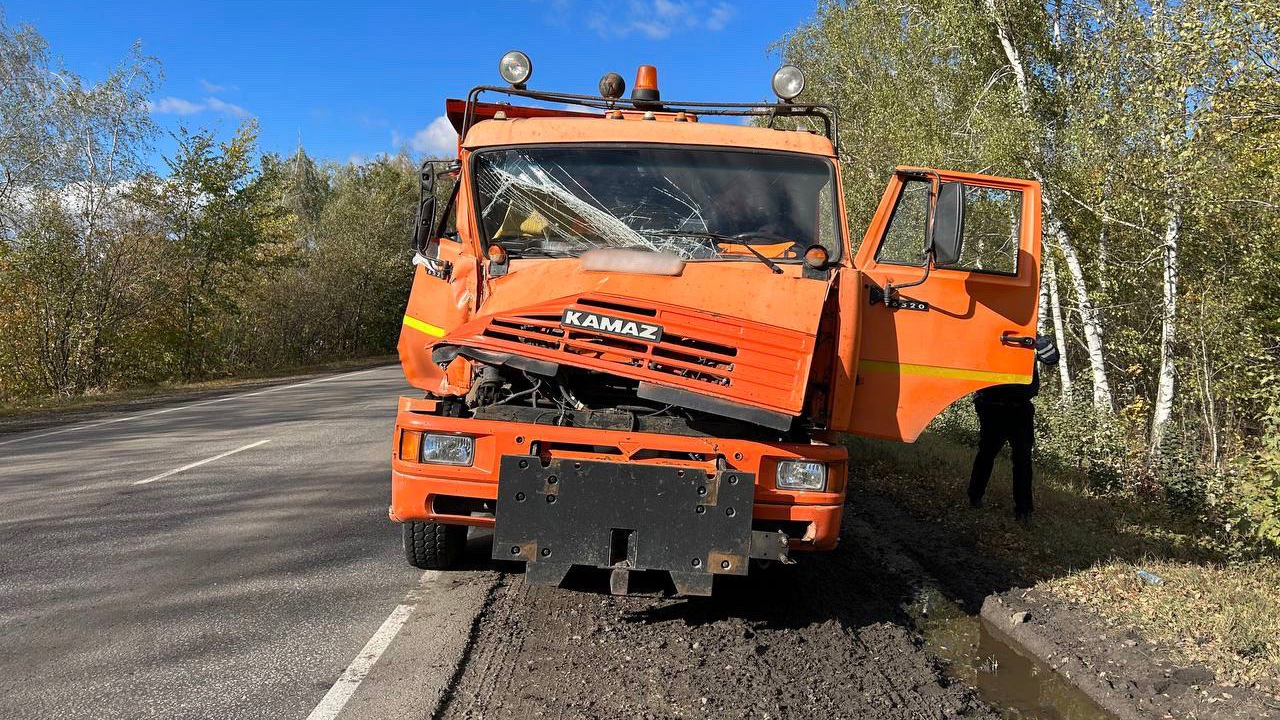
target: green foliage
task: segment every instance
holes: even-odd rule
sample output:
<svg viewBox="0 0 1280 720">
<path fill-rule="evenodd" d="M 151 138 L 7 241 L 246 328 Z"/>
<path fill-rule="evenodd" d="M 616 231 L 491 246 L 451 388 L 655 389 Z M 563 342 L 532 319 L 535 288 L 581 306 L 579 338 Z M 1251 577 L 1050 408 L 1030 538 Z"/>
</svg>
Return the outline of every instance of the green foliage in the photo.
<svg viewBox="0 0 1280 720">
<path fill-rule="evenodd" d="M 1187 439 L 1180 432 L 1174 431 L 1165 434 L 1158 454 L 1154 455 L 1151 469 L 1164 492 L 1167 505 L 1176 512 L 1191 516 L 1199 514 L 1205 507 L 1209 491 L 1206 470 L 1198 460 L 1198 455 L 1193 447 L 1188 446 Z"/>
<path fill-rule="evenodd" d="M 1121 422 L 1099 422 L 1096 416 L 1084 402 L 1070 400 L 1064 401 L 1042 396 L 1038 402 L 1036 460 L 1044 467 L 1062 472 L 1078 472 L 1084 480 L 1086 492 L 1097 495 L 1120 495 L 1131 489 L 1130 484 L 1133 450 L 1127 441 L 1127 434 Z"/>
<path fill-rule="evenodd" d="M 243 355 L 241 361 L 252 367 L 273 367 L 389 352 L 398 336 L 401 314 L 412 276 L 407 259 L 407 241 L 412 225 L 417 190 L 415 169 L 407 157 L 384 157 L 362 165 L 330 166 L 323 171 L 324 185 L 315 208 L 311 228 L 298 236 L 296 244 L 247 291 L 245 314 L 256 321 L 239 327 L 235 343 Z M 291 184 L 308 181 L 305 175 L 290 173 L 284 176 L 285 198 L 292 197 Z M 291 214 L 295 227 L 307 227 L 307 219 Z M 297 166 L 292 159 L 281 167 Z"/>
<path fill-rule="evenodd" d="M 174 380 L 190 381 L 389 352 L 397 338 L 400 314 L 412 275 L 406 244 L 416 197 L 416 174 L 408 157 L 386 157 L 362 164 L 319 166 L 301 147 L 288 159 L 258 152 L 256 124 L 245 124 L 223 141 L 214 131 L 180 129 L 165 174 L 147 170 L 144 161 L 153 131 L 147 100 L 159 71 L 154 61 L 133 50 L 101 83 L 90 85 L 52 60 L 45 41 L 30 27 L 10 28 L 0 20 L 0 201 L 0 399 L 52 395 L 66 396 Z"/>
<path fill-rule="evenodd" d="M 1031 123 L 1016 111 L 1017 101 L 1007 84 L 992 84 L 992 79 L 1004 76 L 1003 61 L 992 54 L 972 51 L 990 47 L 990 32 L 970 4 L 928 0 L 895 3 L 820 1 L 814 19 L 798 28 L 778 45 L 787 61 L 804 67 L 811 89 L 801 98 L 833 104 L 840 110 L 841 156 L 850 224 L 856 229 L 867 225 L 893 166 L 914 165 L 980 169 L 999 174 L 1023 174 L 1025 160 L 1036 134 Z"/>
<path fill-rule="evenodd" d="M 1260 447 L 1256 452 L 1238 462 L 1233 489 L 1238 495 L 1238 501 L 1233 503 L 1227 519 L 1228 527 L 1273 549 L 1280 550 L 1280 405 L 1272 405 L 1264 424 L 1264 436 Z"/>
<path fill-rule="evenodd" d="M 851 228 L 864 226 L 893 165 L 924 165 L 1043 179 L 1046 219 L 1060 223 L 1080 262 L 1076 279 L 1056 235 L 1044 249 L 1058 256 L 1064 361 L 1074 374 L 1077 397 L 1041 398 L 1037 455 L 1042 464 L 1080 477 L 1088 493 L 1140 498 L 1200 522 L 1227 542 L 1256 535 L 1275 495 L 1265 482 L 1242 479 L 1267 477 L 1255 455 L 1264 433 L 1259 420 L 1277 399 L 1280 325 L 1280 143 L 1280 5 L 1266 0 L 1216 0 L 1130 4 L 1099 0 L 1053 2 L 904 0 L 892 3 L 831 0 L 778 45 L 785 59 L 804 67 L 811 80 L 804 99 L 834 104 L 841 114 L 841 148 Z M 1106 369 L 1115 410 L 1096 411 L 1086 402 L 1095 364 Z M 938 421 L 954 437 L 973 438 L 972 413 L 963 403 Z M 1084 300 L 1099 310 L 1095 325 L 1102 347 L 1085 347 Z M 1172 398 L 1157 393 L 1162 381 L 1174 380 Z M 1059 389 L 1046 372 L 1046 396 Z M 1253 519 L 1226 527 L 1227 516 Z"/>
</svg>

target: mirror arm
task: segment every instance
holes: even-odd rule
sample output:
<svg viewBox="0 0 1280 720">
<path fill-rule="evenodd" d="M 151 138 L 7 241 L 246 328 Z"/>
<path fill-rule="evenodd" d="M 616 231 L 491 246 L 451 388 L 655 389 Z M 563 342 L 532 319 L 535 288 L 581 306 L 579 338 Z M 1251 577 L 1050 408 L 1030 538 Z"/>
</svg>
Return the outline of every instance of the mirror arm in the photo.
<svg viewBox="0 0 1280 720">
<path fill-rule="evenodd" d="M 925 169 L 919 176 L 931 178 L 929 189 L 929 240 L 926 252 L 926 259 L 923 276 L 919 279 L 910 283 L 898 284 L 887 282 L 884 290 L 886 300 L 892 299 L 900 289 L 919 286 L 928 280 L 934 260 L 934 251 L 932 245 L 933 224 L 938 193 L 942 181 L 939 173 L 932 169 Z"/>
<path fill-rule="evenodd" d="M 922 284 L 928 280 L 934 261 L 933 254 L 931 250 L 927 256 L 922 277 L 915 281 L 907 283 L 895 284 L 887 281 L 884 291 L 886 300 L 892 299 L 899 290 L 905 288 L 914 287 Z"/>
</svg>

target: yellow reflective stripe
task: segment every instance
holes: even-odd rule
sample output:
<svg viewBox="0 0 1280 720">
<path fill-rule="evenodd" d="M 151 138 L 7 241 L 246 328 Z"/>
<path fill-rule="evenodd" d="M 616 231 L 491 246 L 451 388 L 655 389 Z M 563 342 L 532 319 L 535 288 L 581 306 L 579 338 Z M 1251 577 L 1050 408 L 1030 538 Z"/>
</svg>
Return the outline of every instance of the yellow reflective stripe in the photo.
<svg viewBox="0 0 1280 720">
<path fill-rule="evenodd" d="M 437 337 L 442 337 L 445 333 L 444 329 L 412 317 L 406 314 L 403 318 L 403 324 L 409 327 L 429 335 Z"/>
<path fill-rule="evenodd" d="M 976 370 L 961 369 L 936 366 L 860 359 L 859 368 L 874 372 L 917 375 L 953 379 L 973 380 L 1006 384 L 1031 384 L 1032 376 L 1026 375 Z"/>
</svg>

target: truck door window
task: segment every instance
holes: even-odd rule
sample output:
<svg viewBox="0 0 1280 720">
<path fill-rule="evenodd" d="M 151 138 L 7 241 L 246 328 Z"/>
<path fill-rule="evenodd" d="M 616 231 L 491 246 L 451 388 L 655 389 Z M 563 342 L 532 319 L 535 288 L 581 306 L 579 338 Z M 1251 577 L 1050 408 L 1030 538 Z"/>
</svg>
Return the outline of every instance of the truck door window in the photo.
<svg viewBox="0 0 1280 720">
<path fill-rule="evenodd" d="M 931 183 L 921 179 L 908 179 L 904 183 L 889 223 L 875 257 L 876 261 L 883 263 L 922 266 L 924 261 Z"/>
<path fill-rule="evenodd" d="M 441 215 L 437 220 L 442 236 L 457 240 L 456 213 L 457 183 L 455 179 L 449 178 L 447 182 L 441 183 L 448 186 L 447 191 L 443 193 L 437 192 L 437 203 L 440 208 Z"/>
<path fill-rule="evenodd" d="M 966 185 L 965 200 L 964 236 L 961 260 L 948 268 L 1012 275 L 1016 275 L 1021 223 L 1022 193 L 1016 190 Z"/>
<path fill-rule="evenodd" d="M 1016 275 L 1021 227 L 1022 193 L 1016 190 L 966 185 L 965 190 L 965 211 L 962 254 L 959 262 L 944 267 L 951 269 L 1009 275 Z M 875 258 L 880 263 L 922 266 L 925 259 L 923 249 L 926 243 L 931 184 L 928 180 L 911 178 L 905 181 Z"/>
</svg>

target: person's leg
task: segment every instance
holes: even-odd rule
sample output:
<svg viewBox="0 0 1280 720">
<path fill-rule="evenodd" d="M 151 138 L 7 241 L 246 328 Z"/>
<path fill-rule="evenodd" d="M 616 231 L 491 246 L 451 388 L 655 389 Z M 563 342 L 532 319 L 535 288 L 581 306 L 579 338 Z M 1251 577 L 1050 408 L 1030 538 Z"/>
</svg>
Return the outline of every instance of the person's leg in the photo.
<svg viewBox="0 0 1280 720">
<path fill-rule="evenodd" d="M 1035 430 L 1034 407 L 1029 401 L 1025 408 L 1018 408 L 1010 436 L 1013 472 L 1013 492 L 1015 507 L 1015 514 L 1021 516 L 1029 516 L 1034 508 L 1032 490 L 1033 471 L 1032 466 L 1032 452 Z"/>
<path fill-rule="evenodd" d="M 988 406 L 978 408 L 977 412 L 979 420 L 979 439 L 968 491 L 968 495 L 971 505 L 978 506 L 984 496 L 991 474 L 994 462 L 1006 439 L 1002 419 L 1002 409 Z"/>
</svg>

